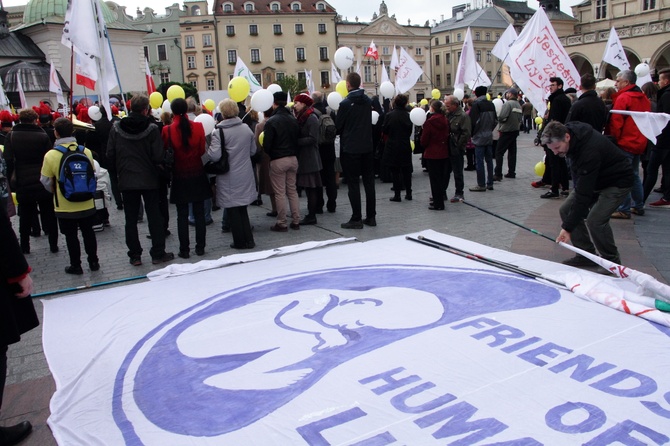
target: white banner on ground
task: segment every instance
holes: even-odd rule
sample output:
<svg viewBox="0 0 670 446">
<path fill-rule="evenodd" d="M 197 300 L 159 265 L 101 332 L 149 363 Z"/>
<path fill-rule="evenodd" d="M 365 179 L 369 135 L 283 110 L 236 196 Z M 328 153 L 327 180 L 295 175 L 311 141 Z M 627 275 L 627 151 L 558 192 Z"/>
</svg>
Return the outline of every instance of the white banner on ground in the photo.
<svg viewBox="0 0 670 446">
<path fill-rule="evenodd" d="M 295 445 L 405 444 L 409 445 L 482 444 L 532 445 L 595 444 L 668 444 L 668 404 L 670 357 L 670 329 L 583 299 L 569 292 L 398 237 L 361 243 L 339 245 L 164 280 L 44 300 L 43 347 L 58 389 L 51 400 L 49 424 L 59 444 Z M 550 262 L 505 252 L 429 230 L 423 236 L 484 256 L 543 273 L 578 270 Z M 615 289 L 628 283 L 619 279 L 596 276 Z"/>
</svg>

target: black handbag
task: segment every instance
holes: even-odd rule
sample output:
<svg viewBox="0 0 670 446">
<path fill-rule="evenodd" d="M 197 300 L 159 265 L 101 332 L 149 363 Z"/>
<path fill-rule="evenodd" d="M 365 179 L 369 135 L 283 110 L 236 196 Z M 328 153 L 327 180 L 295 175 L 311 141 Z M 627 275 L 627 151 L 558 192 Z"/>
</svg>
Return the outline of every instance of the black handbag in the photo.
<svg viewBox="0 0 670 446">
<path fill-rule="evenodd" d="M 221 143 L 221 157 L 217 162 L 209 161 L 204 165 L 204 169 L 207 174 L 221 175 L 227 173 L 230 169 L 228 153 L 225 147 L 225 143 L 224 134 L 222 128 L 219 128 L 219 131 Z"/>
<path fill-rule="evenodd" d="M 172 146 L 171 139 L 170 128 L 168 125 L 168 137 L 167 148 L 164 154 L 164 157 L 161 165 L 159 166 L 161 177 L 167 180 L 171 180 L 174 166 L 174 150 Z"/>
</svg>

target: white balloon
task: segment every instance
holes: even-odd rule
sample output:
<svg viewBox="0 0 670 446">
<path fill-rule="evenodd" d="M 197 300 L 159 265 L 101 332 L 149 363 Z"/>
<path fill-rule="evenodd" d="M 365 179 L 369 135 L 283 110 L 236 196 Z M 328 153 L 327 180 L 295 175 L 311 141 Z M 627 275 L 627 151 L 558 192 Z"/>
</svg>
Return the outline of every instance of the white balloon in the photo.
<svg viewBox="0 0 670 446">
<path fill-rule="evenodd" d="M 638 77 L 644 77 L 648 75 L 650 71 L 649 65 L 646 63 L 641 63 L 636 66 L 634 71 Z M 89 117 L 90 115 L 90 108 L 89 110 Z"/>
<path fill-rule="evenodd" d="M 348 47 L 341 47 L 335 52 L 334 57 L 334 62 L 337 67 L 342 70 L 345 70 L 352 66 L 354 59 L 354 55 L 352 50 Z"/>
<path fill-rule="evenodd" d="M 170 101 L 166 99 L 163 103 L 162 106 L 162 108 L 163 112 L 172 113 L 170 103 Z"/>
<path fill-rule="evenodd" d="M 274 94 L 276 92 L 281 92 L 282 90 L 281 86 L 280 86 L 277 84 L 272 84 L 268 86 L 267 89 L 271 94 Z"/>
<path fill-rule="evenodd" d="M 88 108 L 88 114 L 90 118 L 94 121 L 98 121 L 102 116 L 102 114 L 99 107 L 94 105 Z"/>
<path fill-rule="evenodd" d="M 215 125 L 215 119 L 210 115 L 206 113 L 201 113 L 195 118 L 194 122 L 199 122 L 203 125 L 204 129 L 206 135 L 211 134 L 214 129 Z"/>
<path fill-rule="evenodd" d="M 459 88 L 455 88 L 454 91 L 453 95 L 460 101 L 461 100 L 463 100 L 465 94 L 463 89 Z"/>
<path fill-rule="evenodd" d="M 329 106 L 332 110 L 337 111 L 339 108 L 340 103 L 343 99 L 341 95 L 339 93 L 335 92 L 330 92 L 327 98 L 327 102 Z"/>
<path fill-rule="evenodd" d="M 379 119 L 379 114 L 377 111 L 373 110 L 372 113 L 372 125 L 376 125 Z"/>
<path fill-rule="evenodd" d="M 265 89 L 262 89 L 255 92 L 252 96 L 250 103 L 252 109 L 258 112 L 262 112 L 267 110 L 273 106 L 274 100 L 273 95 L 270 91 Z"/>
<path fill-rule="evenodd" d="M 156 120 L 160 120 L 160 116 L 162 112 L 161 109 L 152 109 L 151 111 L 152 115 Z"/>
<path fill-rule="evenodd" d="M 496 114 L 499 115 L 502 109 L 503 103 L 502 99 L 498 98 L 496 98 L 492 101 L 496 111 Z"/>
<path fill-rule="evenodd" d="M 418 126 L 422 126 L 425 122 L 427 118 L 426 113 L 422 108 L 418 107 L 413 109 L 410 113 L 410 119 L 414 125 Z"/>
<path fill-rule="evenodd" d="M 386 98 L 392 98 L 395 94 L 395 86 L 389 81 L 384 81 L 380 86 L 380 91 L 382 95 Z"/>
</svg>

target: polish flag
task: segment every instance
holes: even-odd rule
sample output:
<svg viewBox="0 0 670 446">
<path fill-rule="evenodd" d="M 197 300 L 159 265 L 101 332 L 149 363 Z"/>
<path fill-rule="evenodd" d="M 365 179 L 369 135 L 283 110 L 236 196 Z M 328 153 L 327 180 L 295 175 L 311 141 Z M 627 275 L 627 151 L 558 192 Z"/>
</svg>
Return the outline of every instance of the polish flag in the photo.
<svg viewBox="0 0 670 446">
<path fill-rule="evenodd" d="M 147 59 L 145 59 L 145 72 L 147 88 L 147 94 L 149 95 L 157 90 L 153 79 Z"/>
<path fill-rule="evenodd" d="M 372 40 L 371 43 L 367 50 L 365 54 L 365 57 L 370 57 L 376 60 L 379 58 L 378 50 L 377 50 L 376 46 Z"/>
</svg>

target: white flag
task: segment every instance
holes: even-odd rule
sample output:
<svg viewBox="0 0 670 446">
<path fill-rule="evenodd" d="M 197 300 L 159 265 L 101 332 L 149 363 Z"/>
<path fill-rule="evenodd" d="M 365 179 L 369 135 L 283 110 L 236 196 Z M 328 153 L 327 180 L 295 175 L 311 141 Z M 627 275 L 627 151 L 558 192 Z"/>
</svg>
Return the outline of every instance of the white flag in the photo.
<svg viewBox="0 0 670 446">
<path fill-rule="evenodd" d="M 390 64 L 389 63 L 389 68 L 395 72 L 397 72 L 398 66 L 399 66 L 399 62 L 395 44 L 392 47 L 392 52 Z"/>
<path fill-rule="evenodd" d="M 383 61 L 381 61 L 381 82 L 390 82 L 390 79 L 387 71 Z"/>
<path fill-rule="evenodd" d="M 305 68 L 304 73 L 305 71 L 306 83 L 306 87 L 310 95 L 315 91 L 315 88 L 312 76 L 312 70 L 306 70 Z"/>
<path fill-rule="evenodd" d="M 399 93 L 404 93 L 409 91 L 417 82 L 420 77 L 424 74 L 421 68 L 413 58 L 407 53 L 403 47 L 401 47 L 398 62 L 398 68 L 396 74 L 396 91 Z"/>
<path fill-rule="evenodd" d="M 331 61 L 331 72 L 332 84 L 336 84 L 342 80 L 339 71 L 335 65 Z"/>
<path fill-rule="evenodd" d="M 538 111 L 538 116 L 543 116 L 547 109 L 545 99 L 549 95 L 550 77 L 558 77 L 563 80 L 565 89 L 570 88 L 578 89 L 580 82 L 580 75 L 567 53 L 562 46 L 543 8 L 539 8 L 526 25 L 509 51 L 509 65 L 512 78 L 528 98 Z"/>
<path fill-rule="evenodd" d="M 623 47 L 616 31 L 613 26 L 610 31 L 608 42 L 601 60 L 622 70 L 627 70 L 631 68 L 627 58 Z"/>
<path fill-rule="evenodd" d="M 454 83 L 455 88 L 459 88 L 463 89 L 466 83 L 469 88 L 473 90 L 479 85 L 483 85 L 487 86 L 492 84 L 478 63 L 477 64 L 470 28 L 468 28 L 461 52 Z"/>
<path fill-rule="evenodd" d="M 67 10 L 65 15 L 63 32 L 61 43 L 70 48 L 84 61 L 94 63 L 96 76 L 95 83 L 96 91 L 99 96 L 99 101 L 105 108 L 108 116 L 112 116 L 109 100 L 109 91 L 117 85 L 117 78 L 101 6 L 99 0 L 69 0 Z"/>
<path fill-rule="evenodd" d="M 494 47 L 490 52 L 500 60 L 505 60 L 508 55 L 509 49 L 514 43 L 518 36 L 512 24 L 510 24 L 500 38 Z"/>
<path fill-rule="evenodd" d="M 60 81 L 56 70 L 52 61 L 50 67 L 50 74 L 49 91 L 56 94 L 58 103 L 65 104 L 65 101 Z"/>
<path fill-rule="evenodd" d="M 17 90 L 19 95 L 21 106 L 21 108 L 27 108 L 27 102 L 20 78 L 19 72 L 16 73 Z"/>
<path fill-rule="evenodd" d="M 641 133 L 655 145 L 657 141 L 657 136 L 661 134 L 670 121 L 670 114 L 665 113 L 643 112 L 639 112 L 624 110 L 612 110 L 609 112 L 613 113 L 631 116 Z"/>
<path fill-rule="evenodd" d="M 251 95 L 255 92 L 262 89 L 262 86 L 256 78 L 250 71 L 246 65 L 239 56 L 237 60 L 234 72 L 234 77 L 242 77 L 246 79 L 249 83 L 250 87 L 250 91 L 249 95 Z"/>
<path fill-rule="evenodd" d="M 6 96 L 4 89 L 3 82 L 2 84 L 2 79 L 0 76 L 0 110 L 3 110 L 9 108 L 9 101 Z"/>
</svg>

